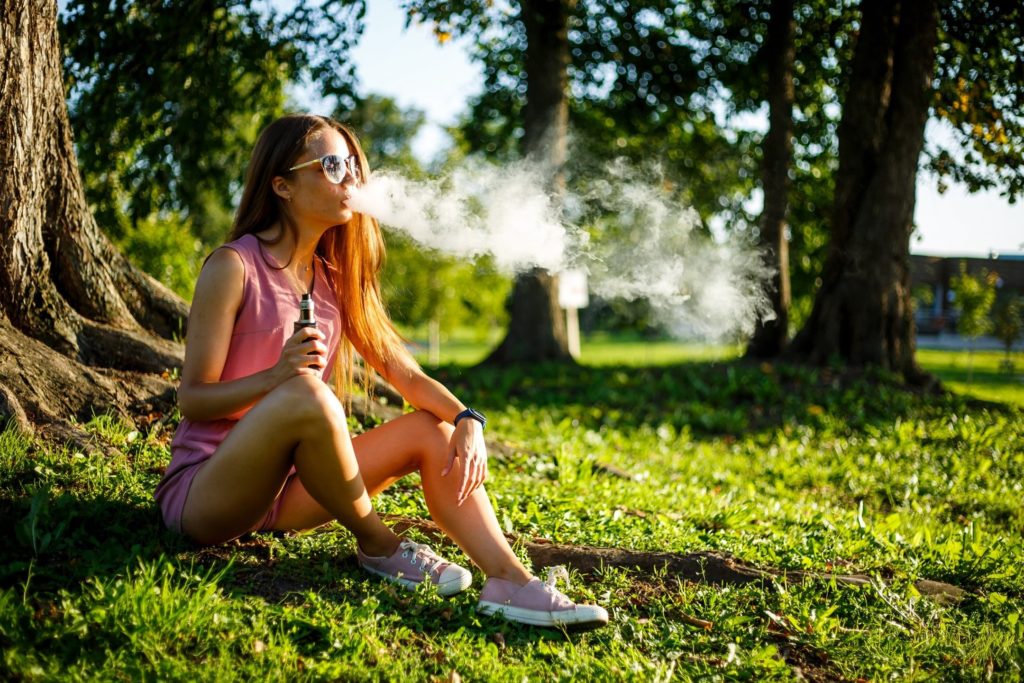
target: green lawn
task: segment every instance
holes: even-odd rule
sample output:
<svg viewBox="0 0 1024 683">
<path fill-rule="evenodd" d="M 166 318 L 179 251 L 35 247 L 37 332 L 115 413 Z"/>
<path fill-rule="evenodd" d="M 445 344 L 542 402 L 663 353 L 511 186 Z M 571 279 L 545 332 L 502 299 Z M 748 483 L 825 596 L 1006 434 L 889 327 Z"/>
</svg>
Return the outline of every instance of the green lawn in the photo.
<svg viewBox="0 0 1024 683">
<path fill-rule="evenodd" d="M 1002 367 L 1007 355 L 1001 351 L 977 351 L 972 354 L 965 351 L 954 351 L 923 349 L 917 352 L 918 361 L 923 367 L 939 376 L 947 388 L 956 392 L 987 400 L 1011 403 L 1024 407 L 1024 353 L 1012 353 L 1010 359 L 1012 370 Z"/>
<path fill-rule="evenodd" d="M 489 491 L 506 528 L 557 542 L 683 553 L 716 550 L 764 567 L 868 574 L 873 583 L 858 587 L 817 580 L 720 586 L 618 568 L 573 577 L 571 596 L 606 604 L 613 618 L 606 629 L 576 634 L 512 626 L 474 613 L 479 573 L 470 592 L 446 600 L 429 593 L 410 595 L 363 575 L 354 564 L 352 537 L 337 525 L 293 536 L 254 535 L 218 549 L 198 549 L 162 529 L 151 493 L 168 458 L 169 426 L 153 431 L 98 417 L 86 428 L 119 451 L 107 456 L 48 449 L 10 431 L 0 434 L 0 668 L 2 680 L 100 679 L 445 680 L 574 680 L 1019 680 L 1024 662 L 1024 446 L 1024 412 L 1018 406 L 970 403 L 958 395 L 922 396 L 904 391 L 884 377 L 851 377 L 803 368 L 741 365 L 712 349 L 635 343 L 616 358 L 612 342 L 585 344 L 583 367 L 537 366 L 528 372 L 447 365 L 433 371 L 466 401 L 489 414 L 488 434 L 516 445 L 514 456 L 493 462 Z M 383 513 L 427 516 L 413 477 L 376 500 Z M 952 583 L 969 591 L 964 601 L 948 605 L 920 595 L 912 583 L 923 578 Z M 946 355 L 926 360 L 939 373 L 956 371 Z M 632 478 L 610 477 L 598 464 L 625 469 Z"/>
<path fill-rule="evenodd" d="M 1007 357 L 1002 351 L 977 351 L 971 354 L 966 351 L 920 349 L 917 353 L 918 362 L 927 370 L 937 375 L 949 390 L 982 399 L 1010 403 L 1024 407 L 1024 353 L 1016 352 L 1011 355 L 1012 372 L 1000 367 Z M 595 366 L 615 364 L 644 366 L 676 363 L 726 361 L 738 358 L 744 349 L 741 345 L 713 345 L 667 339 L 643 340 L 630 337 L 624 338 L 600 334 L 582 339 L 580 363 Z M 459 331 L 441 345 L 440 364 L 474 365 L 484 359 L 500 339 L 494 335 L 483 338 Z M 427 363 L 427 352 L 425 346 L 416 346 L 417 356 L 421 363 Z"/>
</svg>

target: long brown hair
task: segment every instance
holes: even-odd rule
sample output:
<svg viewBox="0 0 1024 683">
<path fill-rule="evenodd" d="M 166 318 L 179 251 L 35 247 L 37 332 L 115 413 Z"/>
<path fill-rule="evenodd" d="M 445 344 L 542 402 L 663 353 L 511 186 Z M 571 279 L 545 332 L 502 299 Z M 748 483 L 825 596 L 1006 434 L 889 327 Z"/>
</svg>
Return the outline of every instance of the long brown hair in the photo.
<svg viewBox="0 0 1024 683">
<path fill-rule="evenodd" d="M 369 356 L 366 360 L 370 366 L 382 367 L 392 360 L 407 354 L 402 338 L 393 325 L 385 309 L 379 283 L 379 274 L 384 265 L 385 253 L 384 239 L 377 221 L 371 216 L 355 212 L 350 220 L 327 231 L 317 245 L 316 254 L 325 265 L 340 309 L 343 335 L 339 343 L 335 386 L 339 393 L 349 388 L 354 374 L 355 356 L 353 341 Z M 342 134 L 353 154 L 357 155 L 363 179 L 368 177 L 369 167 L 362 148 L 353 132 L 332 118 L 305 114 L 291 114 L 278 119 L 263 130 L 255 146 L 246 175 L 245 185 L 230 236 L 231 241 L 278 226 L 279 234 L 270 239 L 257 238 L 267 245 L 281 242 L 287 229 L 297 243 L 298 229 L 283 200 L 272 189 L 272 178 L 286 175 L 318 133 L 329 127 Z M 367 367 L 362 388 L 369 394 L 372 387 L 372 367 Z"/>
</svg>

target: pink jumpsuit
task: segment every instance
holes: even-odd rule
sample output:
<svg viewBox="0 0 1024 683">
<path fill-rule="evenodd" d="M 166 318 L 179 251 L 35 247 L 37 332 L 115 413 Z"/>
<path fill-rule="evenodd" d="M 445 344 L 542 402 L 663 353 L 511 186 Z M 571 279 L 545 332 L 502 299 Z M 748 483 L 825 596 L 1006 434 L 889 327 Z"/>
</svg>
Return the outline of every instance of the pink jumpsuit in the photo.
<svg viewBox="0 0 1024 683">
<path fill-rule="evenodd" d="M 233 249 L 241 258 L 245 271 L 242 301 L 233 328 L 230 345 L 220 381 L 229 381 L 252 375 L 275 365 L 285 342 L 293 335 L 293 324 L 299 317 L 299 298 L 285 272 L 269 267 L 268 262 L 277 265 L 254 235 L 249 234 L 221 247 Z M 172 459 L 154 494 L 168 528 L 181 534 L 182 513 L 193 478 L 207 459 L 216 456 L 216 449 L 237 422 L 252 406 L 224 418 L 210 421 L 181 420 L 171 445 Z M 341 333 L 340 311 L 324 263 L 317 258 L 312 295 L 318 328 L 324 335 L 328 353 L 322 377 L 330 379 Z M 253 530 L 272 528 L 276 520 L 282 496 L 280 494 Z M 282 484 L 291 483 L 295 469 Z"/>
</svg>

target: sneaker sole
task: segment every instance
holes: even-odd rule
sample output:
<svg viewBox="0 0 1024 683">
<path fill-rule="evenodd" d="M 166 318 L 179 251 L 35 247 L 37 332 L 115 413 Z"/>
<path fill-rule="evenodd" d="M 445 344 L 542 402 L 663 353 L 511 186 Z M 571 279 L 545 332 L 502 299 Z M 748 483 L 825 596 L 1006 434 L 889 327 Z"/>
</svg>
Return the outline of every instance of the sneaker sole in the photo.
<svg viewBox="0 0 1024 683">
<path fill-rule="evenodd" d="M 465 590 L 471 585 L 472 578 L 471 573 L 467 572 L 455 578 L 442 583 L 435 584 L 438 594 L 444 597 L 453 595 Z M 416 590 L 421 582 L 394 576 L 367 566 L 361 565 L 361 569 L 390 582 L 400 585 L 409 590 Z"/>
<path fill-rule="evenodd" d="M 606 625 L 608 621 L 608 613 L 601 607 L 591 607 L 587 609 L 578 609 L 574 611 L 556 612 L 533 610 L 496 603 L 480 601 L 477 608 L 479 612 L 489 615 L 499 615 L 510 621 L 536 626 L 584 628 L 595 628 Z"/>
</svg>

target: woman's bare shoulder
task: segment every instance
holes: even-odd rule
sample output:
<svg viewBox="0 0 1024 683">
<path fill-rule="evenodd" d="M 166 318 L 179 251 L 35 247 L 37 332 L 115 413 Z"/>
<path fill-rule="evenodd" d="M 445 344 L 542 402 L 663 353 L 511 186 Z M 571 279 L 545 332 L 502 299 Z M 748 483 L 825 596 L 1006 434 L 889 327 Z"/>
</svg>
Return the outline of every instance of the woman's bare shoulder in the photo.
<svg viewBox="0 0 1024 683">
<path fill-rule="evenodd" d="M 240 300 L 244 284 L 245 267 L 242 257 L 238 252 L 229 247 L 219 247 L 207 259 L 200 273 L 196 286 L 194 301 L 205 295 L 215 294 L 220 297 L 235 293 Z"/>
</svg>

